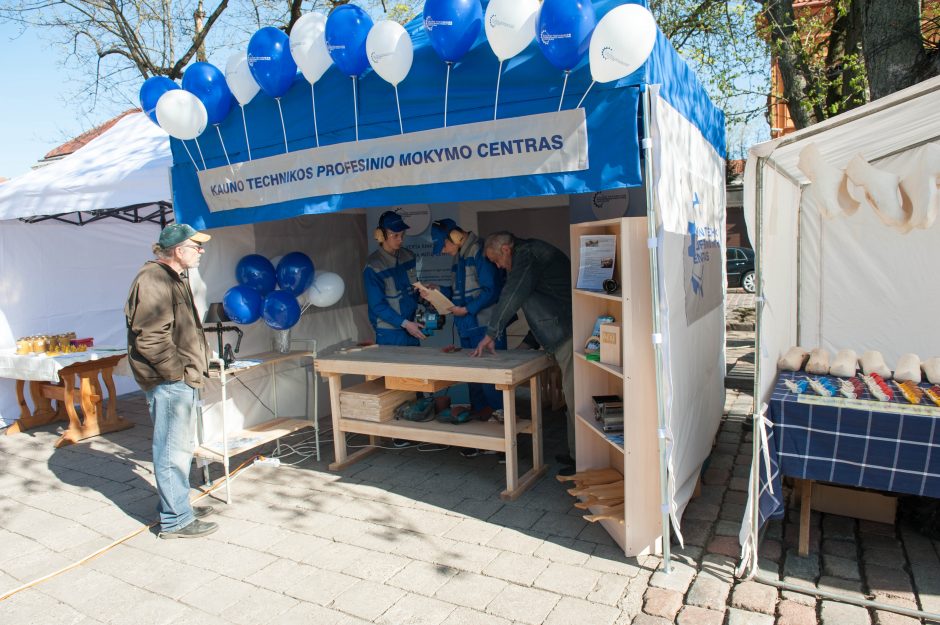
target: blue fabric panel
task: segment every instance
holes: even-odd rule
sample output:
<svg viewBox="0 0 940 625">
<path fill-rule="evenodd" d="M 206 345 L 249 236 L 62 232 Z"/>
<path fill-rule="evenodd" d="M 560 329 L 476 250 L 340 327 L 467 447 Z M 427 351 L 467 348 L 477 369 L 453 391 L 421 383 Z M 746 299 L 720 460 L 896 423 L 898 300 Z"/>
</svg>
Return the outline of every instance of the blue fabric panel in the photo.
<svg viewBox="0 0 940 625">
<path fill-rule="evenodd" d="M 588 126 L 589 169 L 577 172 L 376 189 L 334 196 L 324 196 L 210 214 L 200 191 L 190 155 L 201 166 L 200 150 L 208 168 L 226 166 L 219 131 L 231 162 L 248 160 L 241 112 L 237 105 L 217 129 L 210 126 L 197 142 L 171 139 L 173 200 L 178 220 L 198 228 L 227 226 L 363 207 L 445 202 L 458 198 L 465 201 L 588 192 L 642 185 L 638 127 L 639 97 L 646 80 L 664 83 L 663 96 L 702 130 L 723 156 L 724 131 L 715 131 L 710 124 L 723 124 L 722 115 L 710 104 L 703 88 L 661 33 L 648 64 L 620 81 L 594 85 L 584 102 Z M 353 81 L 334 66 L 314 86 L 320 146 L 355 141 L 354 109 L 358 108 L 360 140 L 399 134 L 394 88 L 369 69 L 357 80 L 357 98 L 353 99 Z M 290 151 L 316 147 L 311 87 L 299 73 L 291 89 L 277 102 L 261 93 L 244 108 L 253 159 L 284 153 L 283 117 Z M 431 48 L 420 18 L 405 26 L 414 42 L 414 66 L 398 89 L 405 133 L 443 127 L 446 66 Z M 499 114 L 500 119 L 556 111 L 565 77 L 545 59 L 534 41 L 526 50 L 504 64 L 500 81 Z M 448 127 L 492 119 L 499 65 L 482 32 L 468 54 L 451 68 L 448 96 Z M 574 108 L 592 83 L 587 55 L 568 77 L 563 109 Z M 598 0 L 594 4 L 598 19 L 623 2 L 619 0 Z"/>
</svg>

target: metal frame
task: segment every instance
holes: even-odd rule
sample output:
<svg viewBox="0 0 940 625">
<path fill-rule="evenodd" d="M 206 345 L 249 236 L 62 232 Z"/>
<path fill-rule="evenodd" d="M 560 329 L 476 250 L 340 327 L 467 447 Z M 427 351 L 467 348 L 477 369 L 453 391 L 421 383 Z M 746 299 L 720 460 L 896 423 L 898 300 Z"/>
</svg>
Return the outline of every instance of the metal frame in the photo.
<svg viewBox="0 0 940 625">
<path fill-rule="evenodd" d="M 164 227 L 175 220 L 172 203 L 164 201 L 157 201 L 131 205 L 119 208 L 74 212 L 18 218 L 25 223 L 32 224 L 52 220 L 79 226 L 87 225 L 101 220 L 110 218 L 131 223 L 153 223 Z"/>
</svg>

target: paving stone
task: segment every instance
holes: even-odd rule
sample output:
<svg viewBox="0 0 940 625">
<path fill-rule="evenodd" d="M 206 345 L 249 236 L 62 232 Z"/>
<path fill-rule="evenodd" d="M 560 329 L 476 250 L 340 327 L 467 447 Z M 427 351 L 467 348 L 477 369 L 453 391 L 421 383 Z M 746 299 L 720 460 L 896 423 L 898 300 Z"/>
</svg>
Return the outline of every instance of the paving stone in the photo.
<svg viewBox="0 0 940 625">
<path fill-rule="evenodd" d="M 720 509 L 717 504 L 710 504 L 693 501 L 686 508 L 683 519 L 698 520 L 707 521 L 711 522 L 716 520 Z"/>
<path fill-rule="evenodd" d="M 827 538 L 845 540 L 855 540 L 856 523 L 855 519 L 841 515 L 829 514 L 825 514 L 822 520 L 823 535 Z"/>
<path fill-rule="evenodd" d="M 789 523 L 785 529 L 785 543 L 787 547 L 794 549 L 799 548 L 799 525 L 795 523 Z M 809 532 L 809 548 L 811 553 L 818 552 L 821 544 L 822 534 L 822 530 L 820 526 L 811 524 Z"/>
<path fill-rule="evenodd" d="M 738 564 L 738 557 L 718 554 L 707 554 L 702 558 L 701 574 L 707 574 L 729 583 L 734 582 L 734 572 Z"/>
<path fill-rule="evenodd" d="M 711 535 L 714 523 L 710 521 L 695 520 L 689 519 L 690 520 L 683 519 L 682 528 L 683 537 L 685 544 L 689 545 L 704 546 Z"/>
<path fill-rule="evenodd" d="M 784 566 L 784 575 L 787 577 L 794 577 L 813 582 L 818 578 L 820 570 L 818 553 L 811 552 L 806 556 L 800 556 L 796 549 L 788 549 L 785 557 Z"/>
<path fill-rule="evenodd" d="M 739 477 L 733 477 L 729 480 L 728 487 L 730 490 L 735 491 L 745 492 L 748 490 L 749 482 L 749 478 Z"/>
<path fill-rule="evenodd" d="M 543 590 L 529 588 L 513 584 L 509 584 L 496 596 L 486 609 L 487 612 L 508 619 L 532 625 L 541 625 L 559 601 L 559 597 Z"/>
<path fill-rule="evenodd" d="M 857 543 L 847 540 L 824 538 L 821 549 L 824 556 L 828 555 L 832 555 L 853 560 L 858 560 Z"/>
<path fill-rule="evenodd" d="M 869 591 L 896 596 L 903 598 L 913 599 L 913 590 L 910 578 L 906 572 L 897 569 L 866 563 L 865 568 L 865 577 Z"/>
<path fill-rule="evenodd" d="M 630 578 L 634 578 L 641 569 L 635 558 L 626 558 L 623 551 L 619 546 L 615 547 L 603 545 L 599 545 L 583 566 L 601 572 L 615 573 Z"/>
<path fill-rule="evenodd" d="M 821 590 L 829 592 L 841 594 L 860 599 L 865 598 L 862 588 L 862 583 L 859 581 L 827 576 L 822 576 L 817 583 L 817 587 Z"/>
<path fill-rule="evenodd" d="M 721 507 L 718 519 L 736 521 L 739 525 L 745 514 L 745 505 L 725 502 Z"/>
<path fill-rule="evenodd" d="M 469 608 L 482 611 L 491 603 L 493 599 L 507 587 L 508 583 L 502 580 L 473 573 L 465 572 L 460 572 L 447 581 L 434 595 L 438 599 Z"/>
<path fill-rule="evenodd" d="M 741 526 L 740 521 L 719 520 L 715 526 L 715 534 L 718 536 L 725 536 L 734 538 L 736 540 L 740 533 Z"/>
<path fill-rule="evenodd" d="M 773 625 L 774 621 L 774 617 L 769 615 L 733 608 L 729 608 L 728 625 Z"/>
<path fill-rule="evenodd" d="M 702 477 L 702 481 L 706 484 L 725 485 L 730 478 L 730 470 L 727 468 L 710 468 L 705 471 Z"/>
<path fill-rule="evenodd" d="M 543 625 L 583 625 L 589 623 L 593 625 L 613 625 L 621 614 L 620 610 L 610 606 L 602 605 L 571 597 L 562 597 L 545 621 Z"/>
<path fill-rule="evenodd" d="M 709 469 L 729 469 L 733 466 L 734 460 L 734 455 L 727 453 L 712 453 L 709 457 L 707 462 Z"/>
<path fill-rule="evenodd" d="M 902 545 L 900 541 L 894 534 L 888 535 L 877 533 L 861 533 L 859 535 L 863 550 L 867 548 L 898 548 Z"/>
<path fill-rule="evenodd" d="M 742 610 L 767 614 L 774 614 L 778 594 L 776 588 L 771 586 L 752 581 L 748 581 L 737 584 L 732 593 L 731 606 Z"/>
<path fill-rule="evenodd" d="M 632 621 L 631 625 L 672 625 L 672 621 L 664 618 L 640 613 Z"/>
<path fill-rule="evenodd" d="M 737 537 L 725 535 L 723 536 L 716 536 L 710 540 L 705 551 L 712 553 L 733 557 L 739 556 L 741 552 L 741 547 Z"/>
<path fill-rule="evenodd" d="M 330 607 L 367 620 L 372 621 L 385 612 L 406 594 L 403 590 L 364 580 L 359 582 L 336 597 Z"/>
<path fill-rule="evenodd" d="M 843 558 L 838 556 L 825 554 L 822 556 L 823 564 L 823 573 L 827 575 L 852 580 L 861 580 L 858 562 L 853 559 Z"/>
<path fill-rule="evenodd" d="M 676 562 L 672 564 L 672 568 L 671 572 L 667 574 L 661 569 L 657 570 L 650 579 L 650 585 L 657 587 L 675 591 L 684 594 L 687 590 L 692 580 L 696 573 L 696 569 L 685 564 Z"/>
<path fill-rule="evenodd" d="M 708 573 L 702 572 L 695 579 L 686 599 L 688 605 L 724 612 L 731 586 L 729 582 L 721 580 Z"/>
<path fill-rule="evenodd" d="M 591 602 L 614 606 L 618 605 L 631 579 L 621 575 L 610 573 L 602 573 L 595 586 L 587 596 L 587 600 Z"/>
<path fill-rule="evenodd" d="M 651 587 L 645 592 L 643 610 L 648 614 L 661 617 L 672 620 L 681 608 L 683 603 L 683 595 L 678 592 L 661 588 Z"/>
<path fill-rule="evenodd" d="M 514 553 L 502 552 L 482 570 L 483 574 L 528 586 L 534 582 L 551 563 L 543 559 Z"/>
<path fill-rule="evenodd" d="M 779 603 L 777 607 L 778 615 L 776 625 L 815 625 L 817 621 L 815 606 L 808 606 L 794 601 L 784 600 Z"/>
<path fill-rule="evenodd" d="M 697 566 L 697 563 L 702 559 L 702 555 L 704 551 L 702 547 L 698 546 L 688 545 L 681 547 L 677 545 L 673 545 L 670 551 L 670 556 L 673 562 L 681 562 L 693 566 Z"/>
<path fill-rule="evenodd" d="M 389 585 L 422 595 L 433 596 L 439 588 L 459 572 L 457 569 L 419 561 L 413 561 L 386 582 Z"/>
<path fill-rule="evenodd" d="M 720 611 L 711 610 L 693 606 L 685 606 L 679 614 L 676 622 L 680 625 L 722 625 L 724 620 L 724 609 Z"/>
<path fill-rule="evenodd" d="M 367 622 L 335 610 L 329 609 L 315 604 L 299 603 L 266 623 L 269 625 L 361 625 Z M 198 625 L 203 622 L 206 615 L 202 613 L 200 620 L 193 620 L 191 625 Z M 176 620 L 173 625 L 181 625 L 181 620 Z"/>
<path fill-rule="evenodd" d="M 796 591 L 786 590 L 782 590 L 781 594 L 784 599 L 796 602 L 804 605 L 815 606 L 817 601 L 815 595 L 806 594 Z M 815 591 L 815 582 L 808 581 L 804 579 L 792 577 L 785 577 L 783 581 L 794 586 L 806 586 L 810 592 Z"/>
<path fill-rule="evenodd" d="M 870 625 L 870 620 L 868 612 L 865 608 L 858 606 L 824 600 L 822 602 L 820 623 L 823 625 Z"/>
<path fill-rule="evenodd" d="M 499 617 L 463 607 L 457 607 L 445 620 L 441 625 L 512 625 L 510 621 Z"/>
<path fill-rule="evenodd" d="M 595 588 L 598 581 L 601 577 L 601 573 L 585 568 L 556 563 L 551 563 L 534 581 L 533 586 L 558 594 L 584 598 Z"/>
<path fill-rule="evenodd" d="M 540 510 L 532 510 L 521 506 L 513 505 L 504 505 L 502 508 L 488 519 L 489 522 L 507 527 L 522 529 L 530 529 L 545 513 Z"/>
<path fill-rule="evenodd" d="M 859 531 L 864 534 L 876 534 L 888 537 L 896 537 L 896 529 L 893 524 L 883 523 L 867 520 L 859 520 Z"/>
<path fill-rule="evenodd" d="M 454 605 L 426 597 L 413 594 L 408 594 L 397 602 L 373 622 L 380 625 L 400 625 L 405 622 L 411 625 L 439 625 L 456 609 Z"/>
<path fill-rule="evenodd" d="M 759 546 L 759 557 L 762 559 L 766 559 L 775 562 L 779 562 L 782 557 L 782 544 L 780 541 L 771 539 L 764 539 Z"/>
<path fill-rule="evenodd" d="M 899 545 L 895 547 L 866 547 L 863 551 L 863 561 L 874 563 L 888 568 L 903 569 L 907 562 L 903 549 Z"/>
<path fill-rule="evenodd" d="M 874 621 L 875 625 L 919 625 L 921 621 L 913 617 L 903 615 L 892 612 L 879 610 L 875 612 Z"/>
<path fill-rule="evenodd" d="M 580 566 L 587 562 L 597 545 L 586 540 L 553 536 L 543 541 L 533 554 L 537 557 L 555 562 L 576 566 Z M 598 524 L 588 524 L 597 527 L 601 526 Z"/>
</svg>

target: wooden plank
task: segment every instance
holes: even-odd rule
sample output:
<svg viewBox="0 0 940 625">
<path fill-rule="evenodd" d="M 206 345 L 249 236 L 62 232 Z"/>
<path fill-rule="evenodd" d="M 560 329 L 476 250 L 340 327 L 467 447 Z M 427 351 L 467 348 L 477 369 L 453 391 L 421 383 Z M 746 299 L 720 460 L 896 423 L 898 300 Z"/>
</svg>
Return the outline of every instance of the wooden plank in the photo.
<svg viewBox="0 0 940 625">
<path fill-rule="evenodd" d="M 504 430 L 504 435 L 506 447 L 505 451 L 506 455 L 505 462 L 507 481 L 506 493 L 515 493 L 518 487 L 518 443 L 516 433 L 516 416 L 515 393 L 510 390 L 503 390 Z"/>
<path fill-rule="evenodd" d="M 229 447 L 229 458 L 302 429 L 315 427 L 313 421 L 302 419 L 284 417 L 270 420 L 244 429 L 229 433 L 229 438 L 233 440 L 246 439 L 252 439 L 251 442 L 239 447 Z M 203 446 L 198 446 L 195 452 L 196 456 L 212 461 L 223 462 L 222 452 Z"/>
<path fill-rule="evenodd" d="M 334 452 L 335 454 L 334 459 L 337 464 L 342 465 L 346 460 L 347 456 L 346 439 L 340 426 L 341 414 L 341 407 L 340 394 L 342 387 L 342 375 L 327 375 L 328 380 L 331 409 L 331 415 L 333 427 Z"/>
<path fill-rule="evenodd" d="M 371 446 L 360 449 L 346 457 L 343 461 L 330 463 L 328 466 L 329 470 L 334 471 L 339 471 L 351 465 L 365 457 L 379 451 L 380 447 Z"/>
<path fill-rule="evenodd" d="M 422 422 L 397 421 L 385 422 L 373 422 L 361 420 L 341 418 L 336 431 L 348 432 L 392 438 L 400 438 L 416 441 L 504 452 L 506 446 L 503 434 L 503 425 L 493 422 L 472 421 L 462 424 L 441 423 L 436 421 Z M 531 432 L 531 421 L 521 420 L 518 424 L 517 432 L 526 433 Z"/>
<path fill-rule="evenodd" d="M 388 421 L 394 418 L 394 413 L 397 407 L 406 402 L 415 400 L 416 396 L 414 392 L 387 389 L 384 380 L 380 378 L 343 389 L 340 393 L 341 412 L 344 417 L 376 421 Z"/>
<path fill-rule="evenodd" d="M 445 353 L 434 347 L 403 347 L 382 345 L 372 349 L 349 353 L 321 355 L 315 363 L 316 369 L 324 374 L 334 373 L 383 376 L 393 369 L 401 377 L 460 382 L 472 382 L 515 385 L 528 380 L 532 376 L 550 367 L 552 362 L 544 352 L 528 350 L 506 350 L 476 358 L 469 357 L 466 352 Z"/>
<path fill-rule="evenodd" d="M 457 384 L 457 382 L 442 380 L 436 380 L 424 378 L 411 378 L 392 376 L 385 376 L 385 386 L 389 389 L 433 393 Z"/>
<path fill-rule="evenodd" d="M 614 469 L 610 468 L 581 471 L 569 476 L 556 475 L 556 479 L 561 482 L 572 481 L 579 487 L 597 484 L 607 484 L 619 481 L 623 481 L 623 476 Z"/>
<path fill-rule="evenodd" d="M 516 499 L 547 472 L 547 466 L 543 465 L 540 467 L 531 469 L 518 479 L 518 482 L 514 490 L 505 490 L 501 492 L 500 497 L 502 500 L 511 501 Z"/>
</svg>

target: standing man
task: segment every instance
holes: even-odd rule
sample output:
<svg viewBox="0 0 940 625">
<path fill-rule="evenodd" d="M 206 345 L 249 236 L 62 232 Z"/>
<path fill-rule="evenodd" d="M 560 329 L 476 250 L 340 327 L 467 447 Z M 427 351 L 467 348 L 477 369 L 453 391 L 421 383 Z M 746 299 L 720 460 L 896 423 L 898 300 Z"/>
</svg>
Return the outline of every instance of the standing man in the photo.
<svg viewBox="0 0 940 625">
<path fill-rule="evenodd" d="M 368 316 L 376 334 L 376 342 L 380 345 L 417 346 L 425 336 L 422 332 L 422 326 L 414 321 L 417 305 L 417 299 L 412 284 L 417 281 L 415 254 L 403 246 L 404 234 L 408 226 L 396 211 L 386 211 L 380 217 L 374 236 L 380 247 L 368 257 L 363 275 L 368 305 Z"/>
<path fill-rule="evenodd" d="M 487 327 L 504 282 L 503 273 L 484 256 L 483 242 L 476 234 L 462 230 L 451 218 L 433 222 L 431 229 L 434 254 L 444 254 L 455 257 L 451 284 L 440 289 L 455 304 L 449 311 L 453 316 L 461 347 L 474 349 L 486 335 Z M 494 410 L 502 409 L 502 393 L 490 384 L 469 383 L 469 393 L 472 411 L 479 419 L 486 420 Z M 504 332 L 495 339 L 495 349 L 506 350 L 506 337 Z"/>
<path fill-rule="evenodd" d="M 201 323 L 194 304 L 187 270 L 198 267 L 203 251 L 203 245 L 211 236 L 196 231 L 188 225 L 179 223 L 165 227 L 153 249 L 157 260 L 147 262 L 139 271 L 131 286 L 125 308 L 129 362 L 137 383 L 145 393 L 154 428 L 152 448 L 155 479 L 159 498 L 160 538 L 194 538 L 210 534 L 218 529 L 217 523 L 199 520 L 212 512 L 212 507 L 192 507 L 189 497 L 189 475 L 194 449 L 197 389 L 202 387 L 208 371 L 208 351 Z"/>
<path fill-rule="evenodd" d="M 486 332 L 471 355 L 478 358 L 487 350 L 495 353 L 496 339 L 501 336 L 513 315 L 521 306 L 532 333 L 544 349 L 553 356 L 561 370 L 563 390 L 566 402 L 568 454 L 556 458 L 565 466 L 559 474 L 574 474 L 574 456 L 575 452 L 572 323 L 570 260 L 562 251 L 548 243 L 537 239 L 521 239 L 508 232 L 499 232 L 486 237 L 485 256 L 498 267 L 507 271 L 507 278 L 498 301 L 495 305 Z"/>
</svg>

